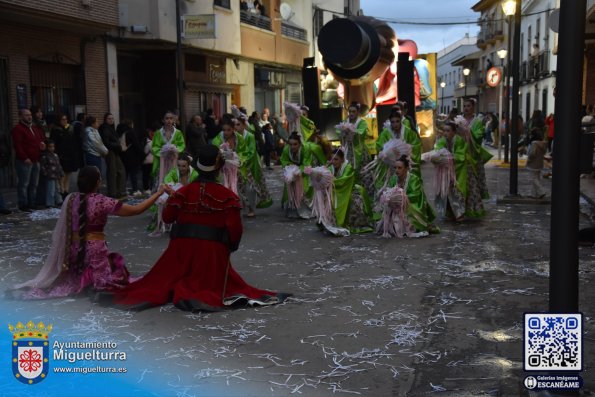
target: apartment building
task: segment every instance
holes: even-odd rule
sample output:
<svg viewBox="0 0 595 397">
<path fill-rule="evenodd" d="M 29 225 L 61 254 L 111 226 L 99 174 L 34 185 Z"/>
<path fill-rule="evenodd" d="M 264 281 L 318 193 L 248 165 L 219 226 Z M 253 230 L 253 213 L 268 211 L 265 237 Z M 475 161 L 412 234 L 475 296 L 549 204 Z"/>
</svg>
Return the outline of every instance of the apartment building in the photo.
<svg viewBox="0 0 595 397">
<path fill-rule="evenodd" d="M 467 36 L 451 44 L 437 53 L 437 70 L 438 104 L 437 109 L 439 113 L 447 114 L 454 108 L 461 110 L 462 101 L 464 94 L 465 77 L 463 73 L 463 67 L 453 65 L 453 64 L 478 52 L 476 45 L 477 37 L 469 37 Z M 473 86 L 472 82 L 468 78 L 467 83 Z M 471 94 L 473 87 L 468 90 Z"/>
<path fill-rule="evenodd" d="M 282 3 L 278 0 L 264 0 L 264 14 L 258 14 L 253 8 L 240 9 L 240 1 L 232 0 L 191 1 L 180 0 L 180 14 L 183 21 L 182 55 L 181 60 L 183 73 L 185 113 L 187 118 L 192 114 L 210 109 L 218 116 L 230 109 L 231 104 L 244 107 L 250 111 L 270 107 L 271 113 L 280 112 L 285 99 L 301 102 L 301 70 L 303 59 L 311 53 L 312 1 L 288 0 Z M 111 106 L 120 106 L 119 113 L 124 116 L 151 122 L 157 121 L 166 109 L 179 110 L 177 83 L 178 65 L 176 55 L 176 2 L 168 0 L 120 0 L 119 32 L 110 41 L 116 52 L 119 87 L 117 91 L 118 101 Z"/>
<path fill-rule="evenodd" d="M 118 0 L 91 1 L 87 0 L 42 0 L 34 2 L 26 2 L 15 0 L 0 0 L 0 87 L 0 138 L 10 141 L 9 131 L 18 121 L 18 109 L 39 105 L 50 120 L 59 113 L 66 113 L 71 119 L 84 112 L 100 117 L 109 109 L 107 92 L 113 77 L 107 74 L 106 32 L 118 27 Z M 0 186 L 11 185 L 14 180 L 13 165 L 0 169 Z"/>
</svg>

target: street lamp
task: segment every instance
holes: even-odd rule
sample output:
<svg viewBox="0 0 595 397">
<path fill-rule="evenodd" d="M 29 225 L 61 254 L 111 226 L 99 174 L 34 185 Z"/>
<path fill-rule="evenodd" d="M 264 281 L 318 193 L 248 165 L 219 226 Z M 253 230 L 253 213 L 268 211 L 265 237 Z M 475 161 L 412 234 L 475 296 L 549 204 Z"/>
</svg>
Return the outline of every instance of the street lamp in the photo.
<svg viewBox="0 0 595 397">
<path fill-rule="evenodd" d="M 469 68 L 465 68 L 463 69 L 464 81 L 465 88 L 464 93 L 464 99 L 466 99 L 467 95 L 467 79 L 470 73 L 471 72 Z"/>
<path fill-rule="evenodd" d="M 502 3 L 503 12 L 509 17 L 509 48 L 514 52 L 511 57 L 510 50 L 508 54 L 509 64 L 509 76 L 513 77 L 512 88 L 512 110 L 509 115 L 510 117 L 510 137 L 511 141 L 510 154 L 510 171 L 509 194 L 511 197 L 518 196 L 518 141 L 519 133 L 518 129 L 519 97 L 518 93 L 519 89 L 520 50 L 520 36 L 521 14 L 521 1 L 507 0 Z M 514 17 L 514 35 L 510 33 L 513 15 Z M 514 37 L 514 42 L 511 46 L 511 37 Z M 512 65 L 510 65 L 510 58 L 512 59 Z"/>
<path fill-rule="evenodd" d="M 446 83 L 445 81 L 441 81 L 440 84 L 440 86 L 442 90 L 442 94 L 441 103 L 442 113 L 444 113 L 444 88 L 446 87 Z"/>
<path fill-rule="evenodd" d="M 500 81 L 499 94 L 499 116 L 500 118 L 498 124 L 498 130 L 496 135 L 498 138 L 497 146 L 498 150 L 498 160 L 501 160 L 501 148 L 502 144 L 500 130 L 500 122 L 503 118 L 502 110 L 503 92 L 503 86 L 505 83 L 506 79 L 505 77 Z M 504 48 L 502 48 L 497 51 L 497 55 L 501 61 L 501 65 L 505 72 L 504 64 L 504 60 L 507 56 L 508 51 Z M 506 136 L 507 141 L 509 136 Z"/>
<path fill-rule="evenodd" d="M 505 69 L 506 73 L 505 77 L 506 85 L 506 102 L 505 111 L 507 119 L 505 126 L 505 132 L 506 138 L 504 144 L 504 162 L 509 163 L 509 152 L 511 136 L 511 126 L 512 118 L 510 112 L 510 91 L 511 60 L 512 36 L 513 17 L 516 12 L 516 0 L 507 0 L 502 3 L 503 12 L 508 18 L 508 46 L 506 66 Z"/>
<path fill-rule="evenodd" d="M 502 48 L 497 51 L 497 54 L 498 56 L 501 60 L 501 66 L 503 63 L 504 58 L 506 58 L 508 52 L 507 49 L 503 48 Z"/>
<path fill-rule="evenodd" d="M 516 0 L 507 0 L 502 3 L 502 8 L 505 15 L 510 17 L 514 15 L 515 14 L 516 6 Z"/>
</svg>

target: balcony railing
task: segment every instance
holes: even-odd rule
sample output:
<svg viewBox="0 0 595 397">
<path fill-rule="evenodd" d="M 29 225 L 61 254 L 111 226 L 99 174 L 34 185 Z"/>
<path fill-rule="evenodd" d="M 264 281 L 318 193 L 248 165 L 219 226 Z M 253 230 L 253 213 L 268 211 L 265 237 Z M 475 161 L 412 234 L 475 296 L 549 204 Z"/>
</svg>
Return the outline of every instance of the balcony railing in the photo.
<svg viewBox="0 0 595 397">
<path fill-rule="evenodd" d="M 538 56 L 538 71 L 539 75 L 546 75 L 550 72 L 549 61 L 549 51 L 542 51 Z"/>
<path fill-rule="evenodd" d="M 307 31 L 304 29 L 282 22 L 281 25 L 281 34 L 284 36 L 304 41 L 307 41 Z"/>
<path fill-rule="evenodd" d="M 523 61 L 521 65 L 520 76 L 520 81 L 528 81 L 538 79 L 541 77 L 546 76 L 550 73 L 549 58 L 549 51 L 543 51 L 538 54 L 534 56 L 531 56 L 529 60 Z"/>
<path fill-rule="evenodd" d="M 272 30 L 271 25 L 271 19 L 267 17 L 247 11 L 242 10 L 240 13 L 240 21 L 247 24 L 263 29 L 271 31 Z"/>
</svg>

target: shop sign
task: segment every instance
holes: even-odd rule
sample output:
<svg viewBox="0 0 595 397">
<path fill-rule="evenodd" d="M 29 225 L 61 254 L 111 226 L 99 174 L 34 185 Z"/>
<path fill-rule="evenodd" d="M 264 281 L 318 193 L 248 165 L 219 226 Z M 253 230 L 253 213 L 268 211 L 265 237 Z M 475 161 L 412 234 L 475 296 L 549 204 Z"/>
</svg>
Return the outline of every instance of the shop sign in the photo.
<svg viewBox="0 0 595 397">
<path fill-rule="evenodd" d="M 204 15 L 184 15 L 182 18 L 183 22 L 182 37 L 189 39 L 212 39 L 216 38 L 216 31 L 215 14 L 206 14 Z"/>
<path fill-rule="evenodd" d="M 225 83 L 226 81 L 226 73 L 225 66 L 224 66 L 217 64 L 209 64 L 209 78 L 210 82 L 215 83 Z"/>
</svg>

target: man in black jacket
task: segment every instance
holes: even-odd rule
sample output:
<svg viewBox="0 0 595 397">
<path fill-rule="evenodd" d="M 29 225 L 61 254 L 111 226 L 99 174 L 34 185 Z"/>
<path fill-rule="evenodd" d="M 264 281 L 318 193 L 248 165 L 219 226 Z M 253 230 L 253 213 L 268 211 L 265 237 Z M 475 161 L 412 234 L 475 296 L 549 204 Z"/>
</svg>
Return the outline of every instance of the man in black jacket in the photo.
<svg viewBox="0 0 595 397">
<path fill-rule="evenodd" d="M 103 142 L 109 151 L 106 157 L 107 171 L 107 188 L 109 197 L 121 199 L 127 197 L 126 190 L 126 175 L 124 165 L 121 158 L 122 146 L 119 138 L 116 132 L 114 116 L 110 113 L 104 114 L 104 123 L 98 128 Z"/>
<path fill-rule="evenodd" d="M 207 134 L 201 115 L 193 115 L 189 124 L 186 129 L 186 149 L 195 161 L 198 157 L 199 148 L 207 144 Z"/>
<path fill-rule="evenodd" d="M 212 109 L 208 108 L 206 112 L 206 116 L 203 121 L 206 127 L 207 134 L 207 138 L 209 142 L 210 143 L 215 136 L 220 132 L 215 119 L 215 116 Z"/>
</svg>

